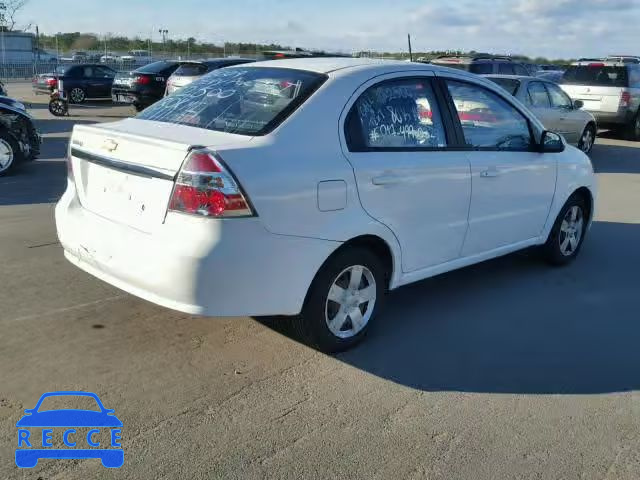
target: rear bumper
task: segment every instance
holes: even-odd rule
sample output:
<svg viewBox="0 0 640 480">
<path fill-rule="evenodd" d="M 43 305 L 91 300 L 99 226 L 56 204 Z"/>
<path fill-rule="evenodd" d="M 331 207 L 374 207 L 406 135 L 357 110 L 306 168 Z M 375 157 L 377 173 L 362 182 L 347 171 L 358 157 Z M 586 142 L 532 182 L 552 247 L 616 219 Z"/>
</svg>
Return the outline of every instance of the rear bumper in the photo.
<svg viewBox="0 0 640 480">
<path fill-rule="evenodd" d="M 112 96 L 115 95 L 119 95 L 131 97 L 133 99 L 133 103 L 144 106 L 149 106 L 161 99 L 164 95 L 164 91 L 159 93 L 155 92 L 132 90 L 124 88 L 113 87 L 111 92 Z"/>
<path fill-rule="evenodd" d="M 39 94 L 44 94 L 49 95 L 53 92 L 54 88 L 47 85 L 32 85 L 32 87 L 34 94 L 38 95 Z"/>
<path fill-rule="evenodd" d="M 74 185 L 70 185 L 56 207 L 56 222 L 58 233 L 66 258 L 81 269 L 120 289 L 159 305 L 186 313 L 213 316 L 240 316 L 293 315 L 300 313 L 309 286 L 318 269 L 339 243 L 329 241 L 272 234 L 265 230 L 258 218 L 220 220 L 200 218 L 172 213 L 153 233 L 144 233 L 96 215 L 82 207 L 77 198 Z"/>
<path fill-rule="evenodd" d="M 595 118 L 599 127 L 606 128 L 614 126 L 621 126 L 629 124 L 633 118 L 633 112 L 625 109 L 617 112 L 611 112 L 589 111 Z"/>
</svg>

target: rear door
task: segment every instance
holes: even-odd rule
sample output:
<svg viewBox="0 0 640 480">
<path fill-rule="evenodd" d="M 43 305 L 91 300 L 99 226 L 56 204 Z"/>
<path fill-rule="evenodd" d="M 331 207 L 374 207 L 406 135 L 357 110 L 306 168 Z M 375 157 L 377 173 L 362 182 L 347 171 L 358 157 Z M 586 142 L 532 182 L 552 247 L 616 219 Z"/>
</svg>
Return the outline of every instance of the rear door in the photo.
<svg viewBox="0 0 640 480">
<path fill-rule="evenodd" d="M 525 95 L 525 103 L 529 108 L 543 124 L 546 129 L 559 133 L 560 124 L 559 120 L 552 110 L 550 98 L 543 82 L 537 81 L 532 81 L 527 84 Z"/>
<path fill-rule="evenodd" d="M 473 193 L 469 215 L 469 228 L 462 253 L 464 257 L 481 254 L 537 238 L 543 232 L 555 191 L 556 179 L 556 157 L 535 152 L 536 139 L 526 116 L 512 102 L 510 96 L 501 94 L 466 79 L 449 77 L 444 80 L 460 120 L 458 124 L 467 145 L 467 157 L 470 162 Z"/>
<path fill-rule="evenodd" d="M 351 109 L 346 121 L 347 148 L 344 153 L 354 169 L 361 203 L 367 213 L 391 229 L 397 238 L 402 250 L 402 271 L 411 272 L 448 262 L 459 257 L 467 230 L 467 221 L 471 192 L 470 167 L 466 153 L 448 147 L 452 144 L 451 121 L 438 102 L 432 73 L 426 72 L 407 78 L 406 73 L 379 77 L 365 84 L 354 95 L 355 103 L 347 106 Z"/>
<path fill-rule="evenodd" d="M 95 98 L 106 98 L 110 96 L 113 82 L 116 72 L 104 66 L 93 66 L 93 76 L 92 80 L 95 90 Z"/>
</svg>

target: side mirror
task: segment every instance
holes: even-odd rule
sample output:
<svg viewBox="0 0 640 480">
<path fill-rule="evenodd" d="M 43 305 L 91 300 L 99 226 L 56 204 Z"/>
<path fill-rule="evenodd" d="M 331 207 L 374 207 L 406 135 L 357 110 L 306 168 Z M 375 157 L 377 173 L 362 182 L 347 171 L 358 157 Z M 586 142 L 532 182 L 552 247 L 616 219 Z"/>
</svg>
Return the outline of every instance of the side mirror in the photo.
<svg viewBox="0 0 640 480">
<path fill-rule="evenodd" d="M 574 110 L 575 109 L 579 109 L 583 108 L 584 104 L 585 103 L 581 100 L 575 100 L 573 103 Z"/>
<path fill-rule="evenodd" d="M 562 138 L 559 134 L 549 131 L 544 131 L 541 138 L 540 147 L 540 153 L 559 153 L 565 151 L 565 144 Z"/>
</svg>

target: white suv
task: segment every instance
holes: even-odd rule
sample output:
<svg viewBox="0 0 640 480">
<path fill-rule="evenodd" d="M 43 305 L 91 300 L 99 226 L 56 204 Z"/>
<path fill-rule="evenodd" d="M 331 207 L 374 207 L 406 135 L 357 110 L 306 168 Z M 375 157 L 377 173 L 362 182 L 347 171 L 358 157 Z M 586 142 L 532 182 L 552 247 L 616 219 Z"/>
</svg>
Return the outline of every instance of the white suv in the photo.
<svg viewBox="0 0 640 480">
<path fill-rule="evenodd" d="M 290 315 L 305 340 L 325 351 L 341 351 L 361 340 L 378 314 L 387 290 L 528 247 L 538 246 L 551 263 L 563 265 L 576 259 L 592 219 L 597 192 L 590 158 L 547 130 L 525 106 L 496 84 L 469 73 L 423 64 L 340 58 L 319 58 L 271 61 L 219 69 L 199 79 L 132 118 L 108 124 L 75 125 L 71 140 L 68 187 L 56 208 L 57 229 L 66 257 L 78 267 L 128 292 L 164 306 L 188 313 L 221 316 Z"/>
<path fill-rule="evenodd" d="M 584 105 L 583 109 L 593 114 L 597 121 L 599 127 L 612 129 L 620 131 L 627 139 L 636 141 L 640 140 L 640 64 L 614 61 L 580 61 L 571 65 L 560 80 L 560 87 L 574 100 L 581 100 Z"/>
</svg>

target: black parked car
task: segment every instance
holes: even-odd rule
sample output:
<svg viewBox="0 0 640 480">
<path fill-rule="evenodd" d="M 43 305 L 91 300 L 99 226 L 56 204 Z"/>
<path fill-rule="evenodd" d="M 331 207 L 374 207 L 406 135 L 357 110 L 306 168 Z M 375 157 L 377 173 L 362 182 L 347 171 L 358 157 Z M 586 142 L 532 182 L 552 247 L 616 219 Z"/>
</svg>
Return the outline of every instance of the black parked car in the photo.
<svg viewBox="0 0 640 480">
<path fill-rule="evenodd" d="M 87 100 L 110 98 L 111 92 L 111 88 L 116 71 L 103 65 L 97 64 L 83 64 L 79 65 L 66 65 L 57 67 L 56 71 L 51 73 L 37 75 L 33 81 L 33 87 L 35 94 L 42 93 L 49 95 L 57 88 L 59 78 L 63 81 L 63 87 L 70 103 L 81 103 Z"/>
<path fill-rule="evenodd" d="M 119 73 L 114 80 L 111 95 L 114 103 L 132 104 L 137 111 L 141 111 L 164 97 L 167 79 L 177 70 L 180 65 L 187 62 L 167 61 L 158 61 L 139 68 L 131 72 Z"/>
<path fill-rule="evenodd" d="M 0 176 L 9 172 L 22 162 L 34 160 L 38 156 L 40 149 L 41 139 L 34 125 L 33 119 L 27 112 L 23 104 L 16 100 L 5 97 L 0 97 Z"/>
</svg>

